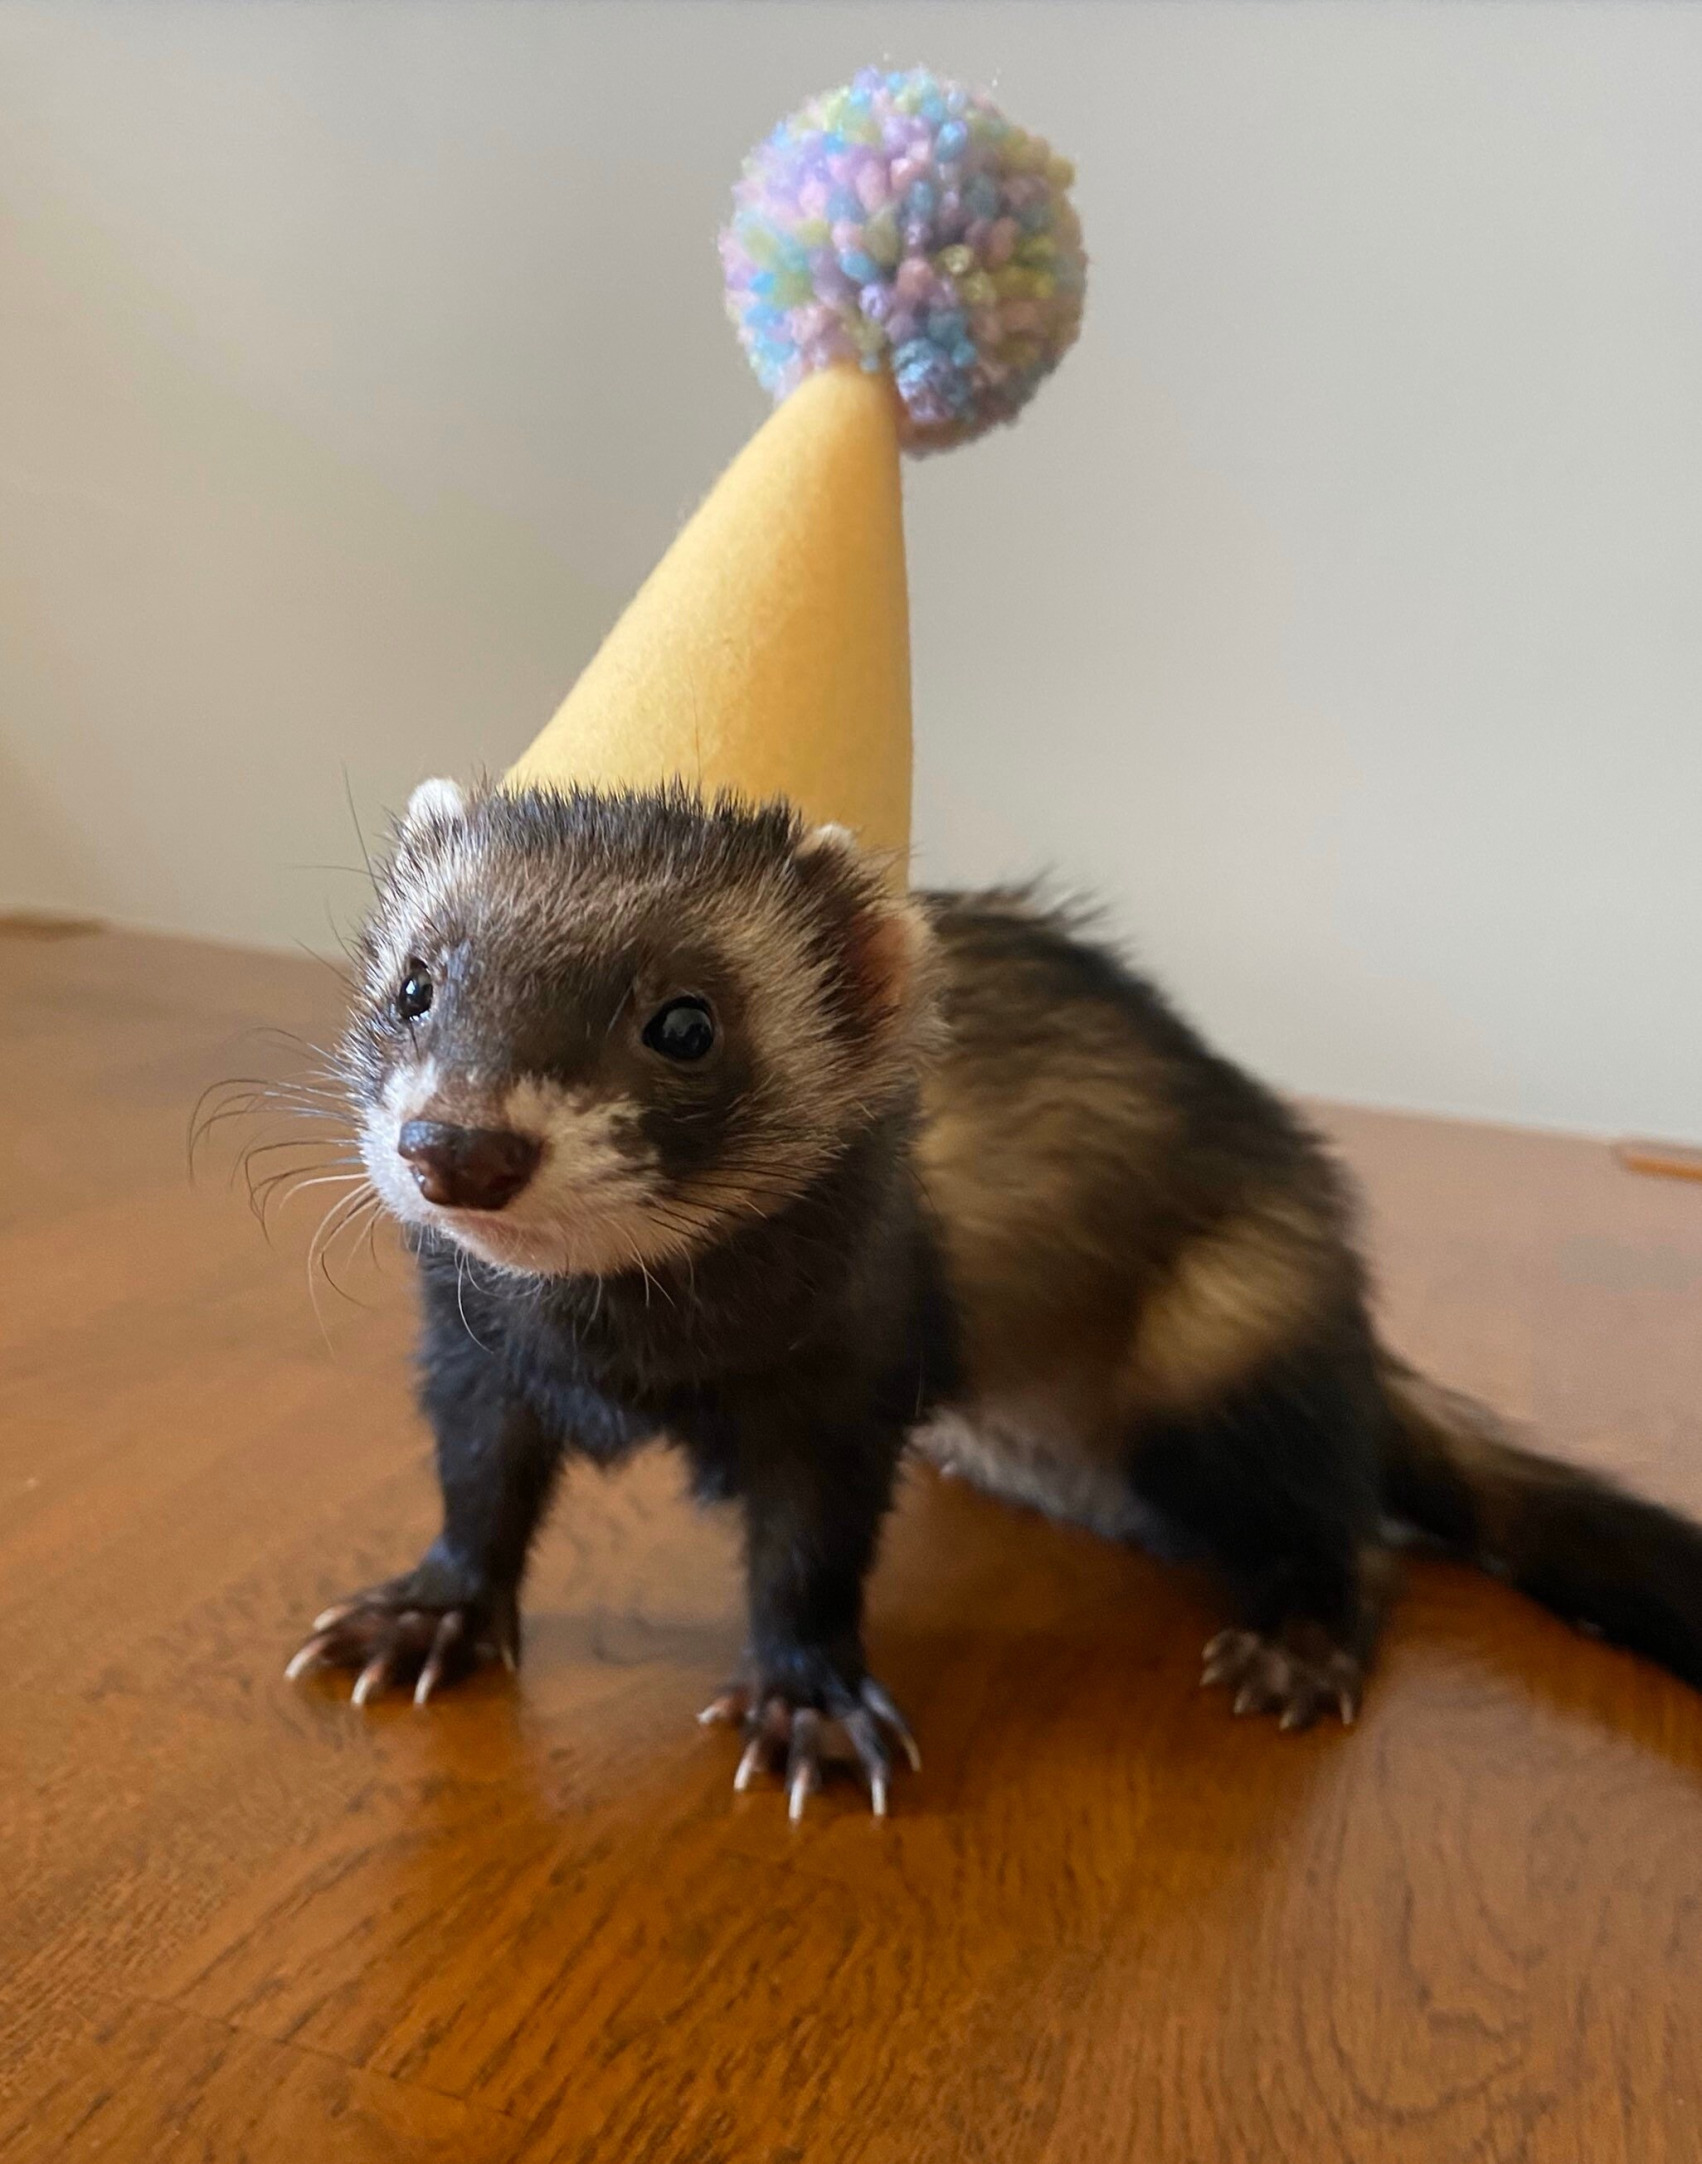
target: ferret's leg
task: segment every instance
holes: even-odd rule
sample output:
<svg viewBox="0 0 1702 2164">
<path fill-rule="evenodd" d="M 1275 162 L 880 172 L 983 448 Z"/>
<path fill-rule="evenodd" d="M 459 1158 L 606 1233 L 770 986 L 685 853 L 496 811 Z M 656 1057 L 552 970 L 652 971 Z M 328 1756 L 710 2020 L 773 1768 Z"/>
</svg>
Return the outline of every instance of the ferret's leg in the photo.
<svg viewBox="0 0 1702 2164">
<path fill-rule="evenodd" d="M 499 1659 L 512 1670 L 520 1649 L 519 1590 L 529 1548 L 557 1480 L 564 1447 L 503 1384 L 501 1363 L 472 1340 L 457 1319 L 453 1331 L 433 1317 L 428 1300 L 421 1400 L 435 1432 L 437 1468 L 444 1506 L 443 1530 L 414 1569 L 337 1604 L 322 1614 L 286 1672 L 291 1679 L 314 1667 L 335 1666 L 359 1670 L 352 1697 L 358 1705 L 395 1682 L 411 1684 L 416 1703 L 423 1705 L 439 1685 L 462 1677 L 484 1660 Z"/>
<path fill-rule="evenodd" d="M 1387 1558 L 1378 1545 L 1378 1402 L 1352 1336 L 1307 1359 L 1287 1359 L 1208 1410 L 1146 1422 L 1137 1439 L 1132 1470 L 1137 1493 L 1199 1538 L 1230 1584 L 1238 1620 L 1207 1645 L 1202 1681 L 1230 1687 L 1235 1711 L 1275 1713 L 1285 1728 L 1303 1727 L 1330 1710 L 1349 1723 L 1356 1714 L 1380 1621 Z"/>
<path fill-rule="evenodd" d="M 880 1421 L 822 1417 L 795 1403 L 757 1401 L 737 1408 L 731 1443 L 744 1515 L 750 1636 L 745 1677 L 706 1708 L 702 1719 L 741 1721 L 747 1743 L 734 1782 L 742 1790 L 765 1765 L 784 1772 L 794 1819 L 822 1778 L 822 1721 L 838 1722 L 863 1769 L 877 1815 L 886 1812 L 891 1769 L 881 1725 L 894 1734 L 914 1766 L 920 1763 L 915 1744 L 895 1704 L 866 1671 L 861 1634 L 863 1591 L 903 1445 L 903 1431 Z"/>
</svg>

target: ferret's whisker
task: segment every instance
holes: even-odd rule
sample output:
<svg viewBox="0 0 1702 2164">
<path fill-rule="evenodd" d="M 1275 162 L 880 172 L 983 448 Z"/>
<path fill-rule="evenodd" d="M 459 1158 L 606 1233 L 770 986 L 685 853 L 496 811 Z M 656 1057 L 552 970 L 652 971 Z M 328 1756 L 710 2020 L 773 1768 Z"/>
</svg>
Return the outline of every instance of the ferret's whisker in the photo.
<svg viewBox="0 0 1702 2164">
<path fill-rule="evenodd" d="M 321 1134 L 265 1143 L 254 1143 L 245 1147 L 234 1161 L 227 1182 L 227 1191 L 233 1191 L 240 1176 L 245 1180 L 251 1205 L 253 1200 L 256 1184 L 253 1166 L 255 1159 L 284 1151 L 323 1151 L 327 1138 Z M 345 1154 L 332 1157 L 318 1157 L 312 1165 L 292 1165 L 285 1172 L 314 1170 L 355 1163 L 357 1159 Z"/>
<path fill-rule="evenodd" d="M 297 1178 L 293 1168 L 288 1172 L 272 1175 L 251 1191 L 251 1206 L 262 1224 L 269 1226 L 268 1211 L 275 1217 L 298 1194 L 310 1188 L 331 1184 L 345 1185 L 366 1179 L 364 1171 L 359 1169 L 337 1172 L 324 1172 L 313 1176 Z M 270 1198 L 280 1185 L 293 1180 L 274 1206 Z"/>
<path fill-rule="evenodd" d="M 354 1108 L 346 1092 L 304 1092 L 296 1085 L 276 1083 L 252 1077 L 236 1077 L 213 1084 L 201 1093 L 192 1109 L 187 1132 L 187 1156 L 190 1174 L 194 1178 L 199 1153 L 219 1127 L 233 1120 L 287 1118 L 293 1122 L 349 1124 Z"/>
<path fill-rule="evenodd" d="M 473 1329 L 467 1316 L 464 1299 L 465 1279 L 468 1261 L 466 1251 L 456 1246 L 456 1287 L 457 1307 L 464 1330 L 473 1344 L 486 1353 L 493 1350 L 481 1340 Z"/>
<path fill-rule="evenodd" d="M 333 1239 L 348 1221 L 348 1213 L 362 1207 L 370 1190 L 364 1183 L 354 1194 L 338 1198 L 329 1206 L 309 1244 L 306 1263 L 309 1292 L 315 1314 L 328 1347 L 331 1343 L 318 1300 L 316 1280 L 316 1265 L 322 1265 L 322 1247 L 328 1238 Z M 342 1289 L 326 1272 L 326 1281 L 346 1299 Z"/>
<path fill-rule="evenodd" d="M 346 1233 L 353 1231 L 354 1239 L 344 1259 L 351 1260 L 359 1255 L 362 1244 L 362 1225 L 369 1227 L 375 1221 L 380 1201 L 375 1192 L 352 1199 L 354 1204 L 327 1239 L 321 1251 L 320 1270 L 328 1283 L 349 1303 L 365 1309 L 370 1304 L 358 1299 L 332 1272 L 331 1261 L 336 1244 Z"/>
</svg>

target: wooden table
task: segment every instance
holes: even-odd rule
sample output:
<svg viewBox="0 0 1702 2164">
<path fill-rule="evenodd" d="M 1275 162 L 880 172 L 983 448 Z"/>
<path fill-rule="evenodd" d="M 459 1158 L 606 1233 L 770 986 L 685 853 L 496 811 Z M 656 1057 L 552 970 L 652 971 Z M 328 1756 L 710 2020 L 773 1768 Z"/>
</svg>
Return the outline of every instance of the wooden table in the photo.
<svg viewBox="0 0 1702 2164">
<path fill-rule="evenodd" d="M 523 1677 L 487 1676 L 420 1713 L 281 1679 L 306 1618 L 334 1594 L 410 1561 L 435 1524 L 424 1437 L 409 1405 L 407 1269 L 394 1253 L 334 1262 L 357 1306 L 303 1271 L 310 1209 L 270 1247 L 222 1176 L 185 1177 L 187 1112 L 204 1081 L 290 1064 L 255 1028 L 322 1034 L 335 1025 L 339 987 L 315 964 L 136 936 L 0 937 L 0 1083 L 9 1169 L 0 1192 L 0 1585 L 5 1663 L 0 1780 L 0 2159 L 12 2160 L 575 2160 L 575 2164 L 1219 2164 L 1694 2164 L 1702 2155 L 1702 1699 L 1459 1570 L 1416 1563 L 1360 1728 L 1285 1738 L 1195 1691 L 1200 1646 L 1217 1619 L 1204 1584 L 915 1473 L 892 1528 L 872 1598 L 875 1661 L 914 1718 L 928 1761 L 882 1827 L 838 1787 L 792 1832 L 774 1790 L 731 1796 L 732 1742 L 691 1717 L 734 1660 L 739 1635 L 731 1528 L 687 1506 L 668 1458 L 572 1481 L 533 1574 Z M 1702 1513 L 1702 1187 L 1635 1178 L 1596 1143 L 1343 1111 L 1325 1116 L 1365 1182 L 1390 1334 L 1413 1357 L 1536 1424 L 1550 1443 Z"/>
</svg>

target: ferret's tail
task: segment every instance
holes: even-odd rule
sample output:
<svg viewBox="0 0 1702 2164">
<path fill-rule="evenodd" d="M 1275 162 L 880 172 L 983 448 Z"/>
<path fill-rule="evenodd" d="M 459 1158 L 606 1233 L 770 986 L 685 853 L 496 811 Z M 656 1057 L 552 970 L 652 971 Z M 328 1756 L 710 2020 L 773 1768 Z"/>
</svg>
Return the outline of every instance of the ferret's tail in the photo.
<svg viewBox="0 0 1702 2164">
<path fill-rule="evenodd" d="M 1385 1353 L 1381 1365 L 1393 1428 L 1385 1477 L 1385 1509 L 1456 1554 L 1503 1579 L 1566 1620 L 1657 1662 L 1702 1690 L 1702 1530 L 1669 1510 L 1631 1496 L 1605 1478 L 1547 1460 L 1512 1443 L 1489 1410 L 1427 1381 Z"/>
</svg>

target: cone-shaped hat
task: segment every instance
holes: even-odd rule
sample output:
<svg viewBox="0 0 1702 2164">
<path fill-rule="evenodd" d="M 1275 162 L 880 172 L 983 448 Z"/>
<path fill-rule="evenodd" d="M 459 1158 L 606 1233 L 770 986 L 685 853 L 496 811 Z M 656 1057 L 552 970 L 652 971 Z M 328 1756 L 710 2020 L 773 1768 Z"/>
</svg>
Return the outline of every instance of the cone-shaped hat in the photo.
<svg viewBox="0 0 1702 2164">
<path fill-rule="evenodd" d="M 783 402 L 691 518 L 554 717 L 506 778 L 514 787 L 645 787 L 680 779 L 709 793 L 728 788 L 753 801 L 785 796 L 813 821 L 839 823 L 902 867 L 908 850 L 911 758 L 908 627 L 898 451 L 953 444 L 1013 416 L 1077 334 L 1085 269 L 1064 161 L 981 98 L 926 73 L 865 71 L 848 87 L 812 101 L 749 156 L 722 243 L 730 310 L 759 378 Z"/>
<path fill-rule="evenodd" d="M 870 848 L 904 854 L 908 846 L 911 753 L 908 634 L 896 406 L 890 379 L 842 365 L 811 377 L 776 411 L 728 469 L 639 592 L 554 717 L 510 773 L 514 784 L 642 787 L 677 775 L 709 794 L 728 788 L 755 800 L 788 796 L 811 821 L 844 823 Z"/>
</svg>

